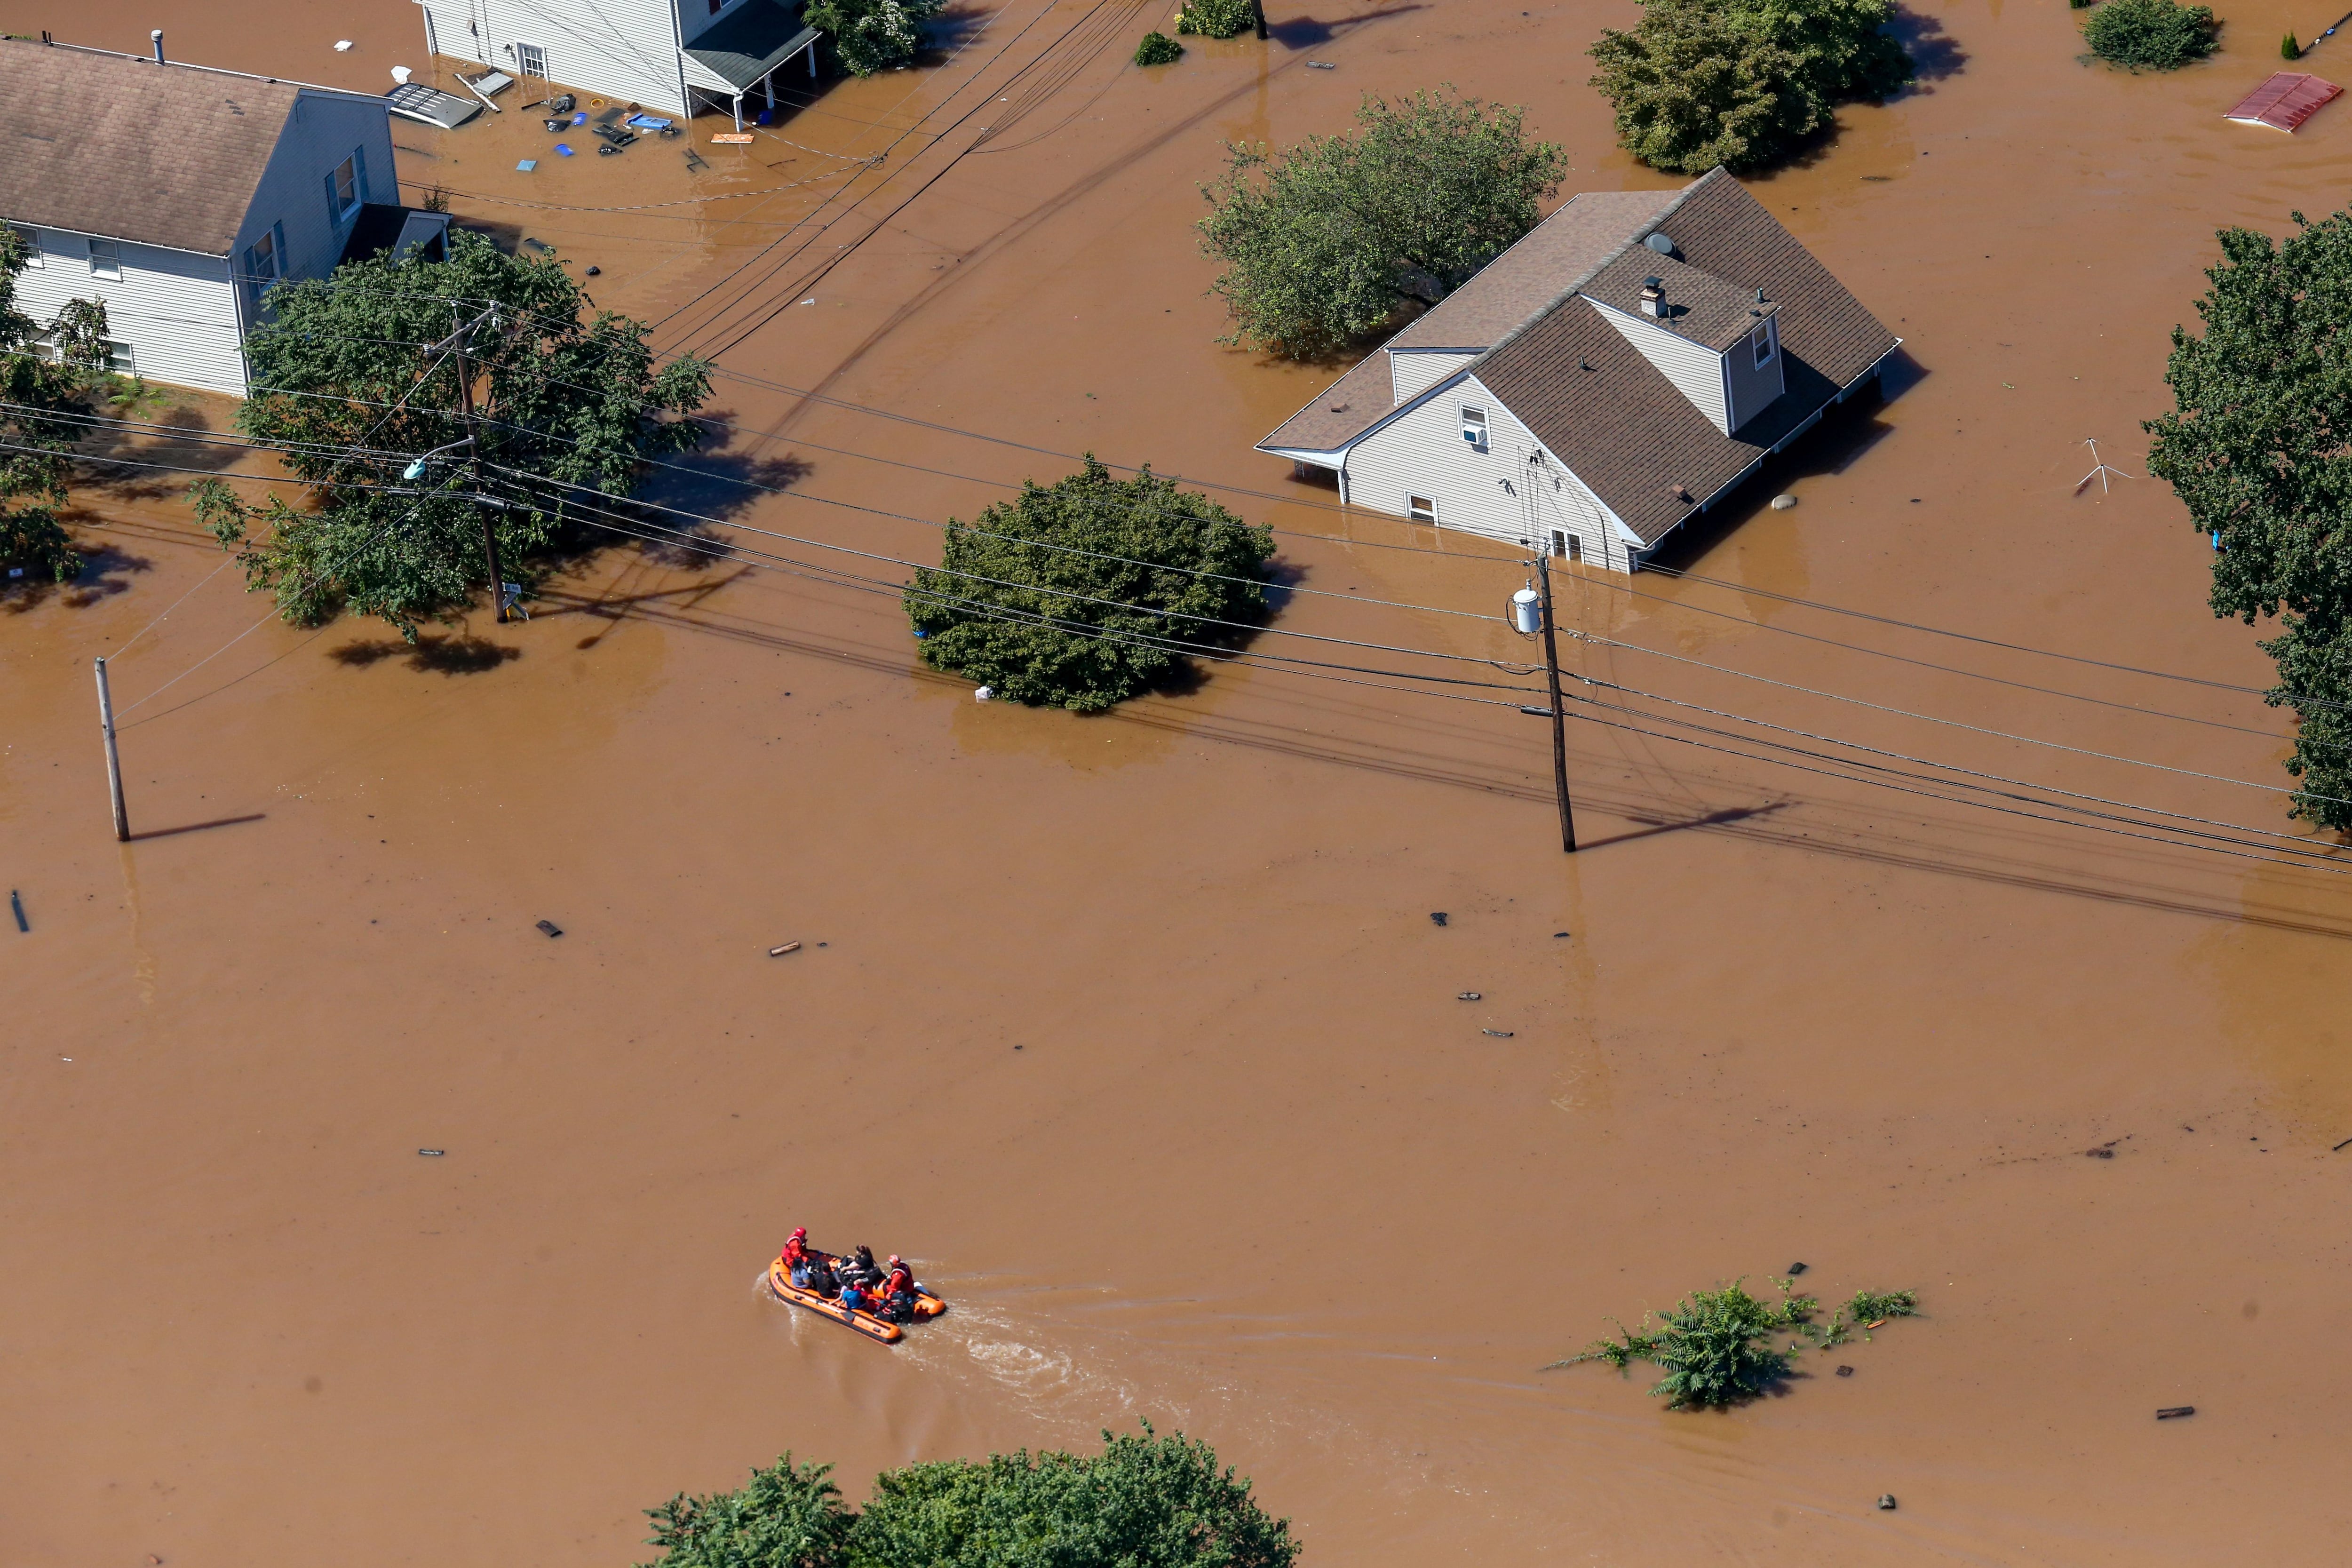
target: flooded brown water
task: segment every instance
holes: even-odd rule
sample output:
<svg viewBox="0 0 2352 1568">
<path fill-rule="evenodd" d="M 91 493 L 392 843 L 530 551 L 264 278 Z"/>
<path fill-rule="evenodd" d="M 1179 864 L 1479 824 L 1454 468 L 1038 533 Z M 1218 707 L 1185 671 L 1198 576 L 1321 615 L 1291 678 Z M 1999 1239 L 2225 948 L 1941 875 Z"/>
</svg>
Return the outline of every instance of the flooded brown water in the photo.
<svg viewBox="0 0 2352 1568">
<path fill-rule="evenodd" d="M 509 628 L 475 619 L 412 655 L 371 626 L 263 626 L 158 473 L 86 495 L 93 576 L 0 611 L 0 862 L 33 927 L 12 930 L 0 1143 L 9 1563 L 632 1563 L 646 1505 L 790 1451 L 835 1462 L 854 1495 L 884 1465 L 1092 1436 L 1140 1417 L 1206 1436 L 1297 1525 L 1312 1563 L 2326 1563 L 2346 1531 L 2341 1205 L 2352 1099 L 2341 999 L 2352 894 L 2342 877 L 1974 810 L 1586 723 L 1570 732 L 1583 853 L 1557 852 L 1544 726 L 1514 711 L 1243 668 L 1094 721 L 1003 708 L 919 668 L 892 599 L 738 559 L 608 552 Z M 1570 152 L 1569 189 L 1659 182 L 1614 153 L 1580 51 L 1632 9 L 1334 4 L 1150 75 L 1121 64 L 1154 11 L 1108 12 L 1015 82 L 1084 9 L 1012 6 L 943 69 L 835 87 L 731 164 L 661 143 L 525 177 L 529 121 L 400 135 L 405 176 L 602 270 L 595 296 L 721 358 L 715 408 L 750 431 L 712 460 L 792 495 L 676 491 L 764 529 L 927 560 L 934 532 L 810 497 L 940 519 L 1067 464 L 957 431 L 1197 475 L 1276 527 L 1302 585 L 1493 616 L 1524 574 L 1487 549 L 1337 509 L 1248 446 L 1331 374 L 1225 350 L 1188 227 L 1223 140 L 1337 129 L 1360 93 L 1444 82 L 1517 102 Z M 1772 594 L 2242 686 L 2268 680 L 2251 633 L 2204 611 L 2205 549 L 2140 463 L 2165 353 L 2222 226 L 2340 204 L 2352 107 L 2331 106 L 2292 139 L 2218 118 L 2325 16 L 2233 10 L 2218 61 L 2159 79 L 2083 68 L 2067 12 L 2009 1 L 1924 17 L 1934 73 L 1759 194 L 1908 342 L 1901 395 L 1820 437 L 1685 564 L 1735 589 L 1658 576 L 1575 583 L 1562 613 L 1635 647 L 2193 772 L 2279 784 L 2284 722 L 2256 700 L 1828 616 Z M 1927 1315 L 1816 1363 L 1781 1395 L 1723 1415 L 1674 1415 L 1603 1369 L 1537 1369 L 1693 1287 L 1806 1261 L 1821 1293 L 1916 1286 Z M 1596 678 L 1988 772 L 2282 831 L 2279 796 L 1932 726 L 1633 651 L 1584 649 Z M 161 24 L 186 57 L 369 88 L 422 52 L 412 6 L 5 5 L 0 22 L 131 48 Z M 793 1224 L 914 1256 L 956 1310 L 889 1352 L 760 1298 L 756 1277 Z M 1499 658 L 1525 655 L 1496 622 L 1297 596 L 1284 627 Z M 188 595 L 115 665 L 134 844 L 110 842 L 89 665 Z M 694 198 L 724 180 L 737 224 L 553 210 Z M 915 133 L 853 184 L 767 189 Z M 2128 478 L 2076 495 L 2089 436 Z"/>
</svg>

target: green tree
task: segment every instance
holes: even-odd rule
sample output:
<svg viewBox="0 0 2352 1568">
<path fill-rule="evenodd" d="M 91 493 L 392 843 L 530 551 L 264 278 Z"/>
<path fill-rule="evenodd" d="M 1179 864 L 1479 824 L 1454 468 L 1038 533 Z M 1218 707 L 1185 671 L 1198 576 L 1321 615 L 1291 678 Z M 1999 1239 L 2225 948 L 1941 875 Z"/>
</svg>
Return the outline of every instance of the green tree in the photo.
<svg viewBox="0 0 2352 1568">
<path fill-rule="evenodd" d="M 1016 500 L 989 506 L 973 524 L 948 521 L 940 567 L 919 569 L 903 599 L 927 665 L 970 678 L 1021 702 L 1096 712 L 1149 689 L 1185 662 L 1185 644 L 1230 645 L 1266 614 L 1262 569 L 1275 550 L 1270 529 L 1250 527 L 1226 509 L 1145 469 L 1132 479 L 1118 480 L 1090 454 L 1082 471 L 1046 487 L 1028 482 Z"/>
<path fill-rule="evenodd" d="M 331 279 L 278 285 L 267 298 L 271 319 L 247 342 L 254 387 L 236 420 L 251 439 L 281 447 L 283 465 L 310 488 L 302 509 L 278 498 L 252 510 L 219 480 L 202 481 L 192 493 L 200 520 L 239 557 L 250 588 L 273 591 L 289 622 L 319 625 L 343 610 L 383 618 L 413 640 L 420 620 L 450 615 L 489 578 L 481 511 L 466 459 L 479 455 L 483 491 L 509 501 L 495 517 L 502 564 L 512 571 L 556 538 L 573 495 L 629 496 L 640 480 L 645 460 L 694 447 L 703 430 L 688 415 L 709 395 L 708 367 L 689 357 L 656 367 L 645 324 L 603 310 L 583 319 L 581 289 L 556 260 L 508 257 L 480 235 L 454 230 L 446 261 L 373 259 L 342 266 Z M 468 433 L 459 410 L 457 338 L 476 392 L 478 447 L 456 449 Z M 414 481 L 405 478 L 411 457 L 437 451 Z"/>
<path fill-rule="evenodd" d="M 840 1568 L 852 1517 L 828 1477 L 829 1467 L 795 1467 L 788 1452 L 772 1468 L 753 1470 L 748 1484 L 735 1491 L 694 1498 L 681 1492 L 659 1508 L 646 1510 L 654 1526 L 648 1543 L 661 1550 L 656 1568 Z"/>
<path fill-rule="evenodd" d="M 802 12 L 804 23 L 822 31 L 830 39 L 834 54 L 844 68 L 860 78 L 911 63 L 920 47 L 922 24 L 943 11 L 945 0 L 811 0 Z"/>
<path fill-rule="evenodd" d="M 105 384 L 107 323 L 103 303 L 73 300 L 46 329 L 15 305 L 17 280 L 30 256 L 18 231 L 0 224 L 0 568 L 19 568 L 61 584 L 77 575 L 82 563 L 61 517 L 69 497 L 70 450 L 88 430 L 67 416 L 84 411 L 90 397 Z"/>
<path fill-rule="evenodd" d="M 2176 406 L 2144 427 L 2153 436 L 2149 470 L 2172 485 L 2197 530 L 2217 541 L 2209 603 L 2217 617 L 2277 617 L 2282 634 L 2259 645 L 2273 659 L 2280 678 L 2266 700 L 2296 709 L 2300 724 L 2286 771 L 2302 783 L 2292 814 L 2335 830 L 2352 827 L 2352 447 L 2345 433 L 2352 430 L 2352 213 L 2338 212 L 2314 225 L 2295 212 L 2295 231 L 2281 243 L 2244 227 L 2220 232 L 2221 259 L 2207 272 L 2210 287 L 2195 306 L 2205 328 L 2200 337 L 2175 327 L 2166 375 Z"/>
<path fill-rule="evenodd" d="M 1105 1452 L 1088 1458 L 1058 1452 L 992 1456 L 985 1463 L 957 1460 L 915 1465 L 884 1474 L 850 1531 L 849 1568 L 1289 1568 L 1299 1550 L 1285 1521 L 1270 1518 L 1205 1442 L 1157 1436 L 1147 1423 L 1140 1436 L 1104 1434 Z"/>
<path fill-rule="evenodd" d="M 1140 67 L 1152 67 L 1172 63 L 1181 58 L 1184 51 L 1183 47 L 1174 39 L 1155 30 L 1147 33 L 1139 41 L 1133 57 L 1134 63 Z"/>
<path fill-rule="evenodd" d="M 1612 101 L 1621 144 L 1643 162 L 1670 172 L 1699 174 L 1719 165 L 1740 171 L 1766 165 L 1788 155 L 1805 138 L 1832 124 L 1839 103 L 1882 99 L 1912 79 L 1914 63 L 1887 28 L 1894 18 L 1893 0 L 1643 0 L 1643 18 L 1630 31 L 1605 28 L 1589 52 L 1599 68 L 1589 83 Z"/>
<path fill-rule="evenodd" d="M 2094 56 L 2134 71 L 2176 69 L 2208 57 L 2217 46 L 2218 22 L 2209 6 L 2179 5 L 2176 0 L 2110 0 L 2097 8 L 2084 24 L 2084 36 Z"/>
<path fill-rule="evenodd" d="M 1198 225 L 1203 249 L 1225 267 L 1211 289 L 1224 300 L 1235 328 L 1223 342 L 1261 344 L 1297 358 L 1340 350 L 1413 304 L 1434 304 L 1534 226 L 1566 163 L 1559 146 L 1525 138 L 1521 108 L 1424 91 L 1392 103 L 1368 95 L 1358 108 L 1356 132 L 1309 138 L 1276 157 L 1265 144 L 1227 143 L 1229 164 L 1222 179 L 1202 190 L 1212 210 Z"/>
</svg>

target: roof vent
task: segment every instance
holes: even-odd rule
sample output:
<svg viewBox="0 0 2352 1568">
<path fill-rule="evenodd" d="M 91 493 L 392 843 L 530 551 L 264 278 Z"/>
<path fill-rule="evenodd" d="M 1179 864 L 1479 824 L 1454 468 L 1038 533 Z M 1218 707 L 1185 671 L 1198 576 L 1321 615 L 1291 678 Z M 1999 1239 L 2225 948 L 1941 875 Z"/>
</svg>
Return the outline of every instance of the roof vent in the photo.
<svg viewBox="0 0 2352 1568">
<path fill-rule="evenodd" d="M 1673 257 L 1677 249 L 1674 242 L 1662 232 L 1654 232 L 1647 237 L 1643 243 L 1654 252 L 1662 256 Z"/>
<path fill-rule="evenodd" d="M 1642 313 L 1654 318 L 1664 318 L 1666 314 L 1662 279 L 1654 276 L 1644 279 L 1640 297 Z"/>
</svg>

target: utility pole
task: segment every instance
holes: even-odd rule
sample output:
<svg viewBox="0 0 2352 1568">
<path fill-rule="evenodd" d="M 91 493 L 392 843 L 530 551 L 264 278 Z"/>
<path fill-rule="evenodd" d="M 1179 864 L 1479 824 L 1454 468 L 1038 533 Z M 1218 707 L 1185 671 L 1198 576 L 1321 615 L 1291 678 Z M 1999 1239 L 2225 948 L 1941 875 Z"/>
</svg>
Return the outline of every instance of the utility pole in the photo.
<svg viewBox="0 0 2352 1568">
<path fill-rule="evenodd" d="M 1577 849 L 1567 769 L 1564 722 L 1564 710 L 1554 624 L 1553 603 L 1549 574 L 1549 549 L 1538 547 L 1537 560 L 1540 586 L 1543 643 L 1548 676 L 1553 737 L 1553 754 L 1556 791 L 1564 852 L 1573 854 Z"/>
<path fill-rule="evenodd" d="M 497 536 L 497 510 L 479 501 L 482 479 L 469 363 L 466 355 L 465 340 L 475 323 L 461 324 L 453 338 L 461 412 L 471 450 L 470 460 L 474 489 L 482 519 L 489 576 L 489 587 L 497 624 L 507 623 L 505 587 Z"/>
<path fill-rule="evenodd" d="M 1252 0 L 1256 38 L 1262 41 L 1267 40 L 1270 35 L 1263 0 Z"/>
<path fill-rule="evenodd" d="M 95 660 L 96 680 L 110 789 L 114 831 L 118 842 L 128 842 L 130 838 L 106 658 L 100 657 Z"/>
</svg>

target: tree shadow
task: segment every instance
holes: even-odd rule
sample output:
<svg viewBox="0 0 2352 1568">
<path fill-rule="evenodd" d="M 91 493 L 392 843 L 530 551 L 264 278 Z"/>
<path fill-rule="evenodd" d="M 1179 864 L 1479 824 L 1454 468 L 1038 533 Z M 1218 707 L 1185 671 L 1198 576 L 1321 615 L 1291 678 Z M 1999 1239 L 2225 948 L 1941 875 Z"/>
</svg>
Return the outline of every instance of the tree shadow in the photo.
<svg viewBox="0 0 2352 1568">
<path fill-rule="evenodd" d="M 387 659 L 400 658 L 413 670 L 450 676 L 483 673 L 522 657 L 522 650 L 468 634 L 445 637 L 425 635 L 415 645 L 399 638 L 352 641 L 330 651 L 332 658 L 347 668 L 364 668 Z"/>
<path fill-rule="evenodd" d="M 1943 31 L 1941 20 L 1897 4 L 1888 31 L 1901 43 L 1914 63 L 1914 82 L 1889 99 L 1888 102 L 1930 91 L 1918 84 L 1943 80 L 1960 73 L 1969 59 L 1957 40 Z"/>
<path fill-rule="evenodd" d="M 163 428 L 144 433 L 102 427 L 75 447 L 74 458 L 87 465 L 79 484 L 117 500 L 175 500 L 184 497 L 187 487 L 204 476 L 226 472 L 244 453 L 241 447 L 201 439 L 215 433 L 215 427 L 194 405 L 180 404 L 160 411 L 126 410 L 120 417 L 145 422 Z M 152 468 L 139 468 L 138 464 L 161 465 Z"/>
<path fill-rule="evenodd" d="M 978 35 L 996 11 L 971 4 L 959 4 L 950 6 L 923 25 L 923 47 L 918 54 L 918 64 L 928 67 L 945 63 L 950 56 Z"/>
<path fill-rule="evenodd" d="M 1294 51 L 1316 48 L 1375 21 L 1426 8 L 1419 4 L 1403 4 L 1328 23 L 1312 16 L 1291 17 L 1277 21 L 1268 18 L 1269 38 Z"/>
<path fill-rule="evenodd" d="M 105 543 L 90 547 L 76 542 L 84 563 L 77 576 L 61 583 L 47 577 L 36 577 L 31 567 L 23 578 L 0 577 L 0 613 L 20 615 L 53 601 L 71 609 L 87 608 L 128 592 L 134 576 L 152 570 L 152 561 Z"/>
</svg>

